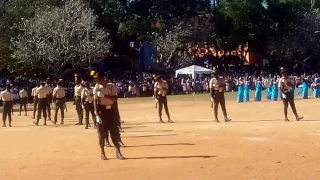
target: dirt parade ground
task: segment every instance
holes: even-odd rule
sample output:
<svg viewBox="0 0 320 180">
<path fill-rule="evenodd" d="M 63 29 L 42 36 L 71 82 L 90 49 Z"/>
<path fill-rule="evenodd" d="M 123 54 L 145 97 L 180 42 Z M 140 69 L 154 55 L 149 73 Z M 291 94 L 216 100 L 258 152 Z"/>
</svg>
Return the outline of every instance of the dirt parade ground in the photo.
<svg viewBox="0 0 320 180">
<path fill-rule="evenodd" d="M 296 122 L 289 108 L 289 118 L 292 122 L 284 122 L 282 101 L 270 102 L 265 100 L 261 102 L 236 103 L 234 95 L 227 100 L 227 110 L 232 122 L 224 124 L 220 108 L 219 110 L 221 123 L 215 123 L 208 95 L 186 96 L 170 96 L 168 100 L 170 112 L 172 116 L 173 123 L 159 124 L 153 98 L 120 99 L 119 103 L 120 113 L 124 121 L 122 138 L 127 147 L 122 148 L 122 153 L 127 159 L 123 161 L 115 159 L 115 147 L 106 148 L 107 161 L 100 160 L 100 153 L 96 129 L 85 130 L 83 126 L 75 126 L 76 121 L 76 113 L 72 104 L 68 104 L 68 109 L 64 125 L 54 125 L 50 123 L 45 127 L 32 125 L 31 110 L 28 117 L 19 117 L 16 111 L 13 117 L 13 128 L 0 128 L 0 180 L 131 180 L 244 180 L 316 180 L 320 178 L 320 99 L 296 100 L 296 105 L 299 113 L 305 117 L 304 121 Z M 165 115 L 163 120 L 167 120 Z M 40 120 L 41 125 L 44 120 Z"/>
</svg>

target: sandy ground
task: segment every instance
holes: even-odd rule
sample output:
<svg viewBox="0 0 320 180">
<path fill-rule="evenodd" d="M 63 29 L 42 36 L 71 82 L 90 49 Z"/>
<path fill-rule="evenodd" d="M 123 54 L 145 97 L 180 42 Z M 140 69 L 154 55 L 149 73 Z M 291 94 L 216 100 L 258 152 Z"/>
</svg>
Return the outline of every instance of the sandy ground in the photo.
<svg viewBox="0 0 320 180">
<path fill-rule="evenodd" d="M 89 180 L 103 180 L 108 179 L 125 180 L 129 179 L 142 180 L 215 180 L 315 180 L 320 179 L 320 138 L 320 103 L 319 99 L 295 100 L 299 113 L 305 116 L 305 121 L 295 122 L 290 109 L 291 122 L 284 122 L 282 112 L 282 102 L 253 102 L 238 104 L 233 101 L 227 101 L 227 107 L 229 115 L 233 120 L 229 123 L 213 123 L 213 112 L 207 99 L 191 96 L 180 101 L 177 97 L 169 99 L 169 106 L 174 124 L 167 123 L 163 124 L 158 123 L 157 112 L 154 106 L 154 102 L 151 98 L 120 100 L 121 117 L 126 123 L 122 126 L 125 131 L 122 135 L 123 141 L 128 147 L 122 149 L 122 153 L 128 159 L 123 161 L 115 159 L 115 148 L 107 148 L 106 152 L 109 160 L 101 161 L 96 130 L 92 129 L 85 130 L 83 126 L 75 126 L 76 120 L 75 110 L 73 104 L 68 104 L 68 111 L 65 125 L 53 125 L 34 127 L 30 117 L 19 117 L 15 114 L 12 128 L 0 128 L 0 180 Z"/>
</svg>

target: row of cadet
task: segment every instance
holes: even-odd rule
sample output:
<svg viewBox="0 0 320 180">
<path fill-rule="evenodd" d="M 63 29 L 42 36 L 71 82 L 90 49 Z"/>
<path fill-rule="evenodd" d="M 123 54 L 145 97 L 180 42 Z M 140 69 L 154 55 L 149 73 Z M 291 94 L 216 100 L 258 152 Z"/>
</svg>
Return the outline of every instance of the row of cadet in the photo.
<svg viewBox="0 0 320 180">
<path fill-rule="evenodd" d="M 298 87 L 300 88 L 298 93 L 300 96 L 301 94 L 303 99 L 308 99 L 308 93 L 309 87 L 310 87 L 313 93 L 313 97 L 318 98 L 320 98 L 320 78 L 316 78 L 313 83 L 309 86 L 307 79 L 304 80 L 302 84 Z M 247 81 L 245 82 L 240 82 L 237 84 L 237 88 L 238 92 L 237 101 L 238 103 L 250 101 L 250 89 L 249 82 Z M 278 81 L 274 82 L 272 82 L 271 86 L 265 89 L 267 100 L 276 101 L 278 100 L 278 98 L 282 99 L 281 93 L 279 90 L 278 85 Z M 255 81 L 255 86 L 254 101 L 261 101 L 262 97 L 263 83 L 262 81 Z M 295 90 L 295 86 L 293 87 L 292 87 L 291 91 L 294 95 Z"/>
</svg>

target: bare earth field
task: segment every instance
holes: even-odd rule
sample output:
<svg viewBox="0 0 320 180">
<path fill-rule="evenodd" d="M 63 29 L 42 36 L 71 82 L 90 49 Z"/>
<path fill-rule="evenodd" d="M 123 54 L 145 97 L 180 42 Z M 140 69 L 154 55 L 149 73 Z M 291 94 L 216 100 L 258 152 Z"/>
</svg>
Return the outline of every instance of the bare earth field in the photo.
<svg viewBox="0 0 320 180">
<path fill-rule="evenodd" d="M 149 98 L 121 99 L 119 105 L 121 116 L 124 121 L 122 137 L 124 142 L 128 147 L 122 148 L 122 153 L 128 159 L 123 161 L 115 159 L 115 148 L 105 148 L 109 160 L 101 161 L 96 130 L 92 129 L 85 130 L 83 126 L 75 126 L 76 116 L 73 104 L 68 104 L 68 112 L 66 116 L 65 125 L 53 125 L 34 127 L 30 117 L 18 117 L 16 111 L 13 120 L 13 128 L 0 128 L 0 180 L 112 180 L 213 180 L 320 180 L 320 99 L 302 100 L 298 98 L 296 104 L 299 113 L 306 118 L 300 122 L 295 122 L 290 108 L 289 110 L 291 122 L 283 122 L 283 116 L 282 101 L 272 102 L 251 102 L 239 104 L 235 102 L 235 94 L 229 93 L 227 99 L 227 109 L 232 122 L 228 123 L 214 123 L 213 118 L 213 111 L 210 107 L 208 95 L 184 96 L 169 96 L 169 106 L 172 118 L 176 122 L 172 124 L 167 123 L 163 124 L 158 123 L 157 111 L 153 99 Z M 223 117 L 219 108 L 221 122 Z"/>
</svg>

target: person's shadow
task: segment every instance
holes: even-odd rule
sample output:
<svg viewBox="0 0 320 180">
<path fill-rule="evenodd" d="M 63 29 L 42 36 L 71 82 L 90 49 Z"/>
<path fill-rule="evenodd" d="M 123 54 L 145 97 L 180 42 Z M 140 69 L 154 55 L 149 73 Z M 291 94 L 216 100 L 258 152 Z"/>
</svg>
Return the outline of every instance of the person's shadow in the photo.
<svg viewBox="0 0 320 180">
<path fill-rule="evenodd" d="M 129 160 L 132 159 L 140 160 L 153 159 L 182 159 L 197 158 L 203 158 L 205 159 L 210 158 L 214 158 L 218 156 L 202 155 L 198 155 L 196 156 L 166 156 L 150 157 L 135 157 L 129 158 L 131 157 L 127 158 L 127 157 L 125 158 Z"/>
<path fill-rule="evenodd" d="M 154 144 L 140 145 L 126 146 L 127 147 L 147 147 L 162 146 L 190 146 L 195 145 L 197 144 L 185 143 L 169 143 L 171 144 L 167 143 L 169 144 Z"/>
</svg>

